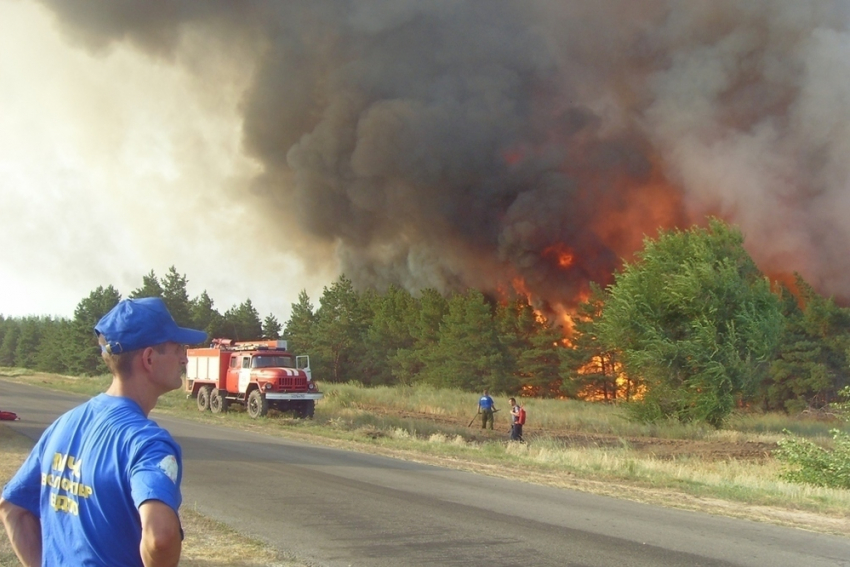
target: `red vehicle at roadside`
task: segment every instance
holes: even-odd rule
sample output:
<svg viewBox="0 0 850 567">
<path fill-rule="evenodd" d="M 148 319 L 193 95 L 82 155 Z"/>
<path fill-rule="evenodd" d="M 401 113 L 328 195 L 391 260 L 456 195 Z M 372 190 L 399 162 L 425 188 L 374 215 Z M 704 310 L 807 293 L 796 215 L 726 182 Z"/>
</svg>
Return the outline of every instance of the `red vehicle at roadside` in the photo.
<svg viewBox="0 0 850 567">
<path fill-rule="evenodd" d="M 290 353 L 284 340 L 233 341 L 229 339 L 220 338 L 213 340 L 209 348 L 198 348 L 188 349 L 186 392 L 196 398 L 199 411 L 210 410 L 214 413 L 225 413 L 233 402 L 244 405 L 249 415 L 253 418 L 264 416 L 270 407 L 283 412 L 292 411 L 302 418 L 308 418 L 314 415 L 315 402 L 323 397 L 312 377 L 308 356 Z"/>
</svg>

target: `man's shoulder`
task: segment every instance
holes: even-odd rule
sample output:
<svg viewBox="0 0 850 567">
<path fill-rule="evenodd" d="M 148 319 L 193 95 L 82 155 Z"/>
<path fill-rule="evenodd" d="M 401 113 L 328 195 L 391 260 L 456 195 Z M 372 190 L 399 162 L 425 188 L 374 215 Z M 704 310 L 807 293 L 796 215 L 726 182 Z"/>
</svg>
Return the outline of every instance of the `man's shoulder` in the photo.
<svg viewBox="0 0 850 567">
<path fill-rule="evenodd" d="M 144 414 L 139 405 L 134 401 L 128 398 L 102 394 L 90 400 L 93 404 L 91 421 L 96 422 L 103 432 L 124 437 L 126 441 L 138 440 L 143 442 L 148 439 L 160 439 L 173 442 L 170 433 Z"/>
<path fill-rule="evenodd" d="M 79 405 L 74 407 L 62 414 L 47 428 L 46 432 L 49 432 L 62 429 L 69 426 L 74 428 L 79 427 L 79 424 L 88 420 L 96 411 L 96 398 L 92 398 Z"/>
</svg>

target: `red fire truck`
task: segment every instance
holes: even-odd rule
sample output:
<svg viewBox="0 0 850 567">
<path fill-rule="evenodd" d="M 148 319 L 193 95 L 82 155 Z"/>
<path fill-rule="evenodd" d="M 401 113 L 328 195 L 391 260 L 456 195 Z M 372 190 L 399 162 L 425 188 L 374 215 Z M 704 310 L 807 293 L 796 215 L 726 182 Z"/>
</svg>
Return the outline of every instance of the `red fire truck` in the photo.
<svg viewBox="0 0 850 567">
<path fill-rule="evenodd" d="M 285 340 L 262 340 L 237 342 L 229 339 L 214 339 L 209 348 L 196 348 L 188 350 L 186 389 L 190 396 L 196 397 L 199 411 L 211 410 L 215 414 L 226 412 L 231 403 L 238 403 L 245 406 L 248 414 L 253 418 L 264 416 L 270 407 L 282 411 L 293 411 L 303 418 L 313 417 L 315 401 L 321 399 L 322 395 L 312 377 L 308 355 L 296 356 L 288 351 Z"/>
</svg>

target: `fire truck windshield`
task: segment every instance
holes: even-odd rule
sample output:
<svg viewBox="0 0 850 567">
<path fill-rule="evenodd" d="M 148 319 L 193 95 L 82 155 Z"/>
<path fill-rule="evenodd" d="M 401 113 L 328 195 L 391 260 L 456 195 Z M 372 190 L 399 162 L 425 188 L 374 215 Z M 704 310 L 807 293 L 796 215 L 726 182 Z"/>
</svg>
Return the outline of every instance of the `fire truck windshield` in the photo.
<svg viewBox="0 0 850 567">
<path fill-rule="evenodd" d="M 289 368 L 295 368 L 295 363 L 293 357 L 289 356 L 281 356 L 277 355 L 273 356 L 269 355 L 257 355 L 252 358 L 252 367 L 255 368 L 280 367 Z"/>
</svg>

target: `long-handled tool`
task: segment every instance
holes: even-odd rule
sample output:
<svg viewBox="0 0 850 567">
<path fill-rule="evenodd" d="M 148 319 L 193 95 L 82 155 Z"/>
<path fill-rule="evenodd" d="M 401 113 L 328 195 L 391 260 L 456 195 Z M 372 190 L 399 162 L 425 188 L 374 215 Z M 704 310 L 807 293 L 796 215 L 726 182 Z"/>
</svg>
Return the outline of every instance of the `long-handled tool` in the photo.
<svg viewBox="0 0 850 567">
<path fill-rule="evenodd" d="M 472 419 L 469 423 L 467 427 L 471 427 L 474 422 L 481 414 L 480 410 L 478 413 L 474 415 Z M 493 414 L 495 418 L 495 413 L 499 411 L 501 411 L 497 409 L 493 409 Z"/>
</svg>

